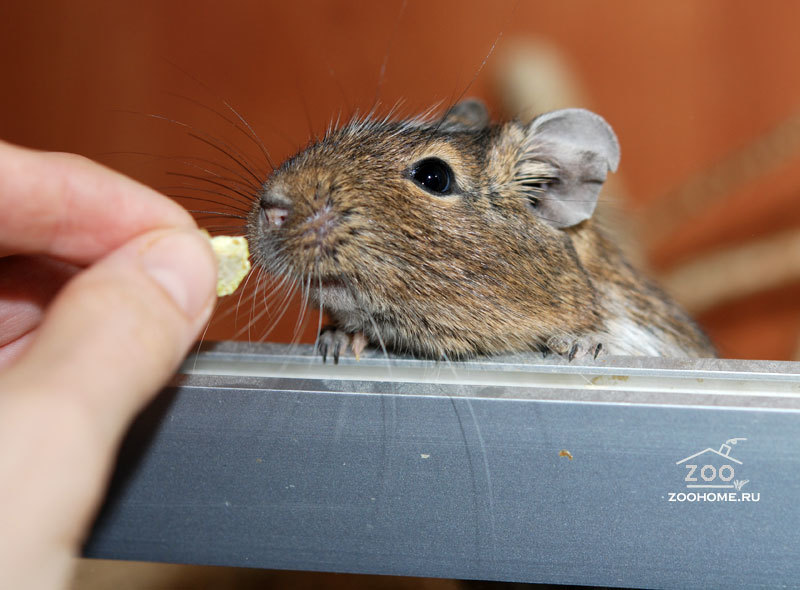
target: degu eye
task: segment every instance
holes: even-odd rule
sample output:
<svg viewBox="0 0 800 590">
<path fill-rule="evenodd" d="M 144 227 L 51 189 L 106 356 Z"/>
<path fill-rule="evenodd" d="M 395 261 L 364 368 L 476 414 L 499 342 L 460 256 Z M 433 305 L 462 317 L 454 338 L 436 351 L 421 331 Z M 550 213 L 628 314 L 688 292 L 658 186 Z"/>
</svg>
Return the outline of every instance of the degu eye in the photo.
<svg viewBox="0 0 800 590">
<path fill-rule="evenodd" d="M 432 193 L 439 195 L 449 194 L 452 191 L 454 182 L 454 175 L 452 170 L 448 164 L 442 160 L 437 158 L 426 158 L 415 164 L 411 172 L 411 177 L 418 185 Z"/>
</svg>

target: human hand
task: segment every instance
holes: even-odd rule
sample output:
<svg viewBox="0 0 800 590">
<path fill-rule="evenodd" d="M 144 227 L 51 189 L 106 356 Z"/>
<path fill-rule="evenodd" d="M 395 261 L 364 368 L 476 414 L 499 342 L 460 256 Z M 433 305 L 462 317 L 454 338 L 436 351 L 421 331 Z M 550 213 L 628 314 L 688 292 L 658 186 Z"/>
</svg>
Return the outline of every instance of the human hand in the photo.
<svg viewBox="0 0 800 590">
<path fill-rule="evenodd" d="M 71 563 L 102 497 L 118 444 L 132 418 L 172 375 L 209 316 L 215 300 L 216 262 L 209 246 L 189 215 L 174 202 L 131 180 L 78 156 L 33 152 L 0 142 L 0 588 L 61 588 L 69 581 Z"/>
</svg>

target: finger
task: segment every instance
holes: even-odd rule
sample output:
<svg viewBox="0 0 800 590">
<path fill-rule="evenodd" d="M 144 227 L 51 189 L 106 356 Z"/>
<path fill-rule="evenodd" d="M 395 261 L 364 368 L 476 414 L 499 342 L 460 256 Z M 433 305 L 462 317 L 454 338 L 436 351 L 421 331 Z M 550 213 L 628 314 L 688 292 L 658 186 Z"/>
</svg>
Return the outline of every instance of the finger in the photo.
<svg viewBox="0 0 800 590">
<path fill-rule="evenodd" d="M 175 227 L 196 227 L 192 217 L 176 203 L 149 188 L 83 157 L 70 154 L 36 152 L 0 142 L 0 256 L 17 253 L 45 253 L 80 264 L 92 262 L 143 232 L 158 228 Z"/>
<path fill-rule="evenodd" d="M 51 391 L 60 391 L 90 405 L 107 424 L 113 416 L 117 422 L 125 422 L 133 406 L 138 407 L 150 393 L 170 376 L 204 323 L 215 298 L 216 261 L 206 238 L 199 231 L 171 230 L 156 230 L 135 239 L 75 277 L 53 301 L 30 352 L 23 356 L 0 383 L 15 380 L 24 391 L 31 391 L 30 383 L 36 383 L 33 389 L 49 395 Z M 86 375 L 87 367 L 95 374 Z M 40 367 L 48 367 L 43 375 Z"/>
<path fill-rule="evenodd" d="M 41 322 L 46 307 L 64 285 L 79 269 L 73 265 L 42 256 L 12 256 L 0 259 L 0 370 L 17 357 L 24 348 L 19 339 L 34 330 Z"/>
<path fill-rule="evenodd" d="M 16 361 L 16 359 L 24 353 L 32 342 L 36 332 L 36 328 L 33 328 L 16 337 L 13 341 L 12 341 L 0 348 L 0 370 Z"/>
<path fill-rule="evenodd" d="M 14 449 L 13 453 L 0 453 L 0 480 L 16 482 L 14 486 L 0 486 L 0 508 L 14 507 L 13 513 L 3 515 L 4 533 L 0 538 L 0 587 L 19 587 L 2 581 L 3 566 L 12 563 L 37 578 L 43 584 L 63 574 L 69 554 L 74 551 L 99 499 L 112 462 L 113 452 L 131 418 L 171 375 L 208 318 L 215 299 L 216 262 L 207 241 L 198 231 L 160 230 L 139 237 L 73 278 L 53 301 L 30 347 L 0 379 L 0 449 Z"/>
</svg>

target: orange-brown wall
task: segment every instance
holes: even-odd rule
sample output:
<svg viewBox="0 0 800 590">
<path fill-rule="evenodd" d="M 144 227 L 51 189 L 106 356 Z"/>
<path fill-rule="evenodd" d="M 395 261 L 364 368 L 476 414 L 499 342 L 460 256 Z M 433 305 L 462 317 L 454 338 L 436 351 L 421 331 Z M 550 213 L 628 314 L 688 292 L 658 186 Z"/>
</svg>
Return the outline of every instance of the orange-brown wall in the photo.
<svg viewBox="0 0 800 590">
<path fill-rule="evenodd" d="M 799 4 L 778 0 L 754 2 L 724 0 L 655 2 L 598 0 L 486 2 L 409 0 L 401 15 L 401 2 L 336 1 L 332 2 L 56 1 L 6 2 L 0 8 L 0 137 L 28 146 L 85 153 L 168 192 L 181 180 L 164 173 L 181 167 L 169 156 L 223 157 L 188 134 L 186 128 L 145 116 L 161 114 L 225 138 L 257 158 L 258 150 L 232 127 L 192 101 L 225 111 L 223 100 L 230 101 L 253 125 L 277 161 L 306 144 L 312 131 L 321 132 L 333 116 L 371 109 L 377 93 L 388 106 L 402 99 L 406 114 L 456 98 L 475 79 L 467 93 L 485 98 L 500 115 L 492 87 L 493 55 L 476 78 L 478 67 L 501 31 L 499 50 L 512 38 L 529 35 L 546 38 L 562 49 L 580 77 L 594 109 L 602 113 L 618 131 L 623 154 L 620 174 L 629 190 L 631 210 L 641 210 L 656 203 L 669 190 L 792 114 L 800 105 L 800 44 L 797 33 Z M 719 245 L 800 226 L 800 166 L 795 158 L 751 185 L 738 188 L 722 202 L 689 217 L 666 239 L 651 245 L 650 262 L 662 270 Z M 700 318 L 727 356 L 788 359 L 797 348 L 800 329 L 800 285 L 796 283 L 704 312 Z M 270 338 L 290 339 L 297 317 L 290 312 Z M 212 338 L 232 337 L 237 331 L 230 322 L 218 322 L 209 333 Z M 314 337 L 315 319 L 304 330 L 305 338 Z M 387 70 L 379 85 L 379 70 L 387 54 Z M 237 337 L 258 339 L 262 334 L 242 332 Z M 259 305 L 241 307 L 244 318 Z"/>
</svg>

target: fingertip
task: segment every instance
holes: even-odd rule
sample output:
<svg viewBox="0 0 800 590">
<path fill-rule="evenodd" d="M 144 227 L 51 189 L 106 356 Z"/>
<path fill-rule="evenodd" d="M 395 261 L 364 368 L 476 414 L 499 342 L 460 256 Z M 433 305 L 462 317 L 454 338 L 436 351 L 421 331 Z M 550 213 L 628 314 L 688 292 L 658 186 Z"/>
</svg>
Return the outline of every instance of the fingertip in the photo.
<svg viewBox="0 0 800 590">
<path fill-rule="evenodd" d="M 215 299 L 215 288 L 217 276 L 217 265 L 207 237 L 199 231 L 184 231 L 161 233 L 148 240 L 140 255 L 145 270 L 192 322 L 205 321 Z"/>
</svg>

